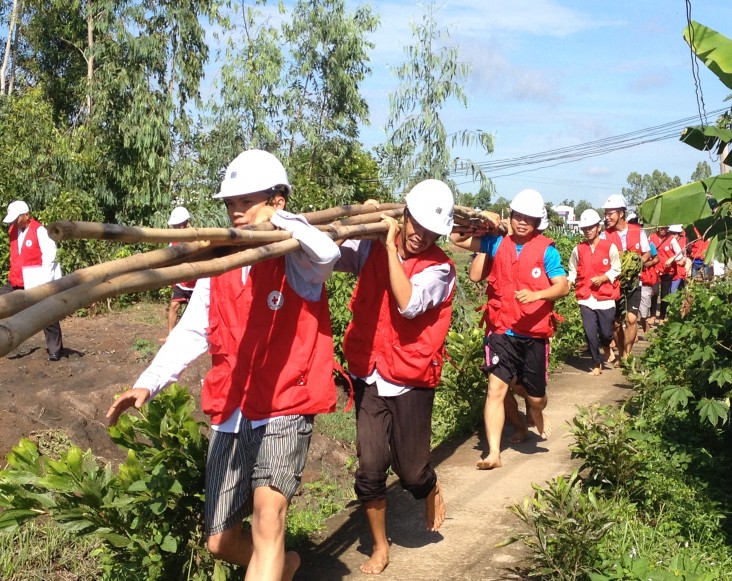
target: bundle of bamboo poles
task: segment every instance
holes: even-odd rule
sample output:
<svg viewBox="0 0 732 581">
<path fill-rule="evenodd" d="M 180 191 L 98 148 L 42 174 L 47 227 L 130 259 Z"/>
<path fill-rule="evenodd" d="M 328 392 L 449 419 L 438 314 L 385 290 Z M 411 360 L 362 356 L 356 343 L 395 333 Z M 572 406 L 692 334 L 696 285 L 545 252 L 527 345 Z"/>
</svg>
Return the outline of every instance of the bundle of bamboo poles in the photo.
<svg viewBox="0 0 732 581">
<path fill-rule="evenodd" d="M 60 221 L 50 224 L 47 228 L 50 237 L 56 241 L 79 239 L 101 239 L 129 243 L 182 243 L 81 269 L 59 279 L 31 289 L 16 291 L 0 297 L 0 355 L 6 355 L 36 333 L 80 309 L 102 300 L 126 294 L 159 288 L 184 281 L 220 275 L 225 272 L 286 254 L 299 247 L 299 243 L 285 231 L 278 230 L 269 222 L 248 226 L 242 229 L 216 228 L 157 229 L 85 222 Z M 381 219 L 382 215 L 398 218 L 403 215 L 404 204 L 380 204 L 377 210 L 373 205 L 347 205 L 304 214 L 309 223 L 324 231 L 334 240 L 357 238 L 375 238 L 384 234 L 389 228 Z M 455 231 L 468 234 L 479 234 L 500 226 L 484 214 L 458 205 L 455 209 Z"/>
</svg>

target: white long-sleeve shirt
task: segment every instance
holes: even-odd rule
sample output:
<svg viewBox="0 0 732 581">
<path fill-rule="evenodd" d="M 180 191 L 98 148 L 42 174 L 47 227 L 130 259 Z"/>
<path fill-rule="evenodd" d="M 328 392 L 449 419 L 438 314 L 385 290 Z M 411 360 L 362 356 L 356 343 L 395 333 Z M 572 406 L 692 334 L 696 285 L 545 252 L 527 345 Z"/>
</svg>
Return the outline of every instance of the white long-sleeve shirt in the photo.
<svg viewBox="0 0 732 581">
<path fill-rule="evenodd" d="M 400 314 L 406 318 L 411 319 L 443 303 L 451 294 L 455 284 L 456 276 L 455 270 L 449 263 L 445 263 L 428 267 L 411 277 L 412 291 L 408 304 L 404 310 L 398 308 Z M 368 257 L 373 241 L 369 240 L 347 240 L 341 246 L 341 257 L 335 266 L 335 270 L 359 275 Z M 369 385 L 376 384 L 380 397 L 390 397 L 400 395 L 410 390 L 409 386 L 394 384 L 386 380 L 375 369 L 368 377 L 362 378 Z"/>
<path fill-rule="evenodd" d="M 191 362 L 208 351 L 209 345 L 207 331 L 209 325 L 210 277 L 198 280 L 185 312 L 152 362 L 134 384 L 134 388 L 144 388 L 150 391 L 150 399 L 168 385 L 176 381 Z M 301 216 L 278 210 L 270 220 L 274 225 L 289 232 L 300 244 L 300 248 L 286 255 L 286 275 L 288 283 L 297 294 L 306 300 L 312 301 L 320 299 L 323 283 L 328 279 L 340 254 L 338 246 L 325 234 L 313 227 Z M 211 425 L 213 429 L 228 432 L 238 432 L 243 417 L 238 407 L 230 417 L 220 424 Z M 242 283 L 247 280 L 251 267 L 242 267 Z M 266 423 L 266 419 L 254 424 Z"/>
</svg>

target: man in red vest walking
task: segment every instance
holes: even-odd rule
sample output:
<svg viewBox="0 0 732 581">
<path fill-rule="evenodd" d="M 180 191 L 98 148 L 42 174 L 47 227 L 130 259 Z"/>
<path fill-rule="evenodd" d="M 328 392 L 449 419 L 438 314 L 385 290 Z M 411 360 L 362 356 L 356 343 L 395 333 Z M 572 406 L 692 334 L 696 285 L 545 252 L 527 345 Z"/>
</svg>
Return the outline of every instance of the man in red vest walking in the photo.
<svg viewBox="0 0 732 581">
<path fill-rule="evenodd" d="M 549 437 L 550 427 L 543 413 L 548 401 L 546 393 L 550 336 L 554 333 L 553 306 L 555 301 L 569 293 L 569 287 L 560 256 L 552 241 L 538 232 L 541 227 L 545 207 L 543 197 L 537 190 L 525 189 L 516 194 L 510 205 L 510 235 L 504 236 L 490 234 L 481 237 L 453 234 L 452 241 L 462 248 L 485 254 L 491 262 L 488 277 L 486 316 L 487 327 L 486 344 L 486 371 L 488 375 L 488 389 L 484 412 L 484 420 L 489 450 L 488 455 L 477 462 L 477 469 L 489 470 L 501 467 L 501 439 L 506 415 L 517 430 L 512 441 L 520 442 L 525 439 L 528 428 L 518 422 L 518 408 L 515 398 L 509 392 L 509 385 L 515 394 L 526 399 L 529 405 L 528 412 L 541 438 Z"/>
<path fill-rule="evenodd" d="M 10 245 L 10 270 L 8 278 L 8 284 L 0 289 L 0 295 L 14 291 L 34 287 L 61 277 L 61 271 L 56 259 L 56 244 L 48 235 L 47 230 L 36 220 L 30 216 L 29 206 L 23 201 L 14 201 L 8 205 L 7 213 L 2 222 L 10 225 L 8 233 Z M 60 323 L 56 322 L 44 329 L 49 362 L 59 361 L 63 348 L 62 334 Z"/>
<path fill-rule="evenodd" d="M 358 466 L 354 491 L 364 506 L 374 544 L 371 556 L 360 568 L 365 574 L 380 574 L 389 563 L 389 546 L 385 525 L 387 469 L 391 466 L 405 489 L 416 499 L 424 499 L 427 529 L 437 531 L 445 519 L 445 506 L 437 476 L 430 463 L 431 419 L 435 389 L 440 381 L 444 352 L 444 341 L 450 325 L 455 278 L 454 264 L 436 244 L 438 238 L 451 232 L 453 224 L 453 194 L 449 187 L 439 180 L 429 179 L 416 184 L 407 195 L 404 218 L 401 226 L 393 218 L 383 217 L 390 228 L 381 244 L 372 240 L 346 241 L 341 247 L 342 258 L 335 269 L 358 274 L 359 279 L 350 304 L 353 318 L 345 333 L 343 349 L 349 372 L 355 379 Z"/>
<path fill-rule="evenodd" d="M 173 285 L 172 295 L 167 314 L 168 322 L 168 333 L 170 333 L 177 323 L 181 305 L 187 305 L 189 302 L 197 280 L 190 281 L 184 281 Z M 190 223 L 190 212 L 183 206 L 176 206 L 172 211 L 167 223 L 174 229 L 181 229 L 188 228 Z M 179 243 L 173 242 L 171 246 Z"/>
<path fill-rule="evenodd" d="M 575 246 L 570 256 L 568 281 L 575 285 L 575 292 L 580 309 L 585 334 L 593 365 L 590 375 L 597 376 L 602 373 L 603 358 L 600 351 L 602 346 L 605 360 L 610 360 L 611 344 L 613 337 L 616 302 L 620 295 L 619 280 L 621 267 L 619 249 L 610 241 L 599 237 L 602 219 L 594 209 L 587 209 L 581 214 L 579 226 L 585 237 L 584 241 Z"/>
<path fill-rule="evenodd" d="M 638 224 L 627 223 L 627 202 L 622 194 L 612 194 L 603 205 L 606 229 L 600 236 L 613 242 L 621 253 L 621 257 L 624 252 L 633 252 L 639 254 L 644 265 L 651 257 L 649 239 Z M 616 345 L 621 359 L 627 358 L 636 340 L 638 329 L 638 321 L 642 295 L 640 273 L 625 286 L 621 285 L 620 298 L 617 303 L 616 314 Z"/>
<path fill-rule="evenodd" d="M 209 351 L 213 364 L 203 383 L 202 408 L 211 418 L 211 433 L 206 471 L 205 498 L 205 528 L 208 548 L 216 558 L 247 567 L 246 580 L 272 581 L 291 580 L 301 561 L 295 552 L 285 552 L 285 522 L 288 505 L 299 486 L 310 442 L 314 414 L 334 411 L 336 400 L 332 335 L 325 283 L 341 253 L 336 244 L 302 217 L 283 211 L 292 190 L 285 169 L 276 157 L 266 151 L 250 150 L 241 153 L 228 167 L 219 193 L 213 197 L 223 200 L 232 226 L 236 228 L 269 220 L 274 226 L 289 231 L 301 247 L 284 257 L 273 258 L 211 278 L 198 280 L 186 311 L 154 359 L 132 388 L 121 394 L 106 414 L 112 425 L 126 408 L 137 408 L 179 377 L 192 360 Z M 243 528 L 243 520 L 249 511 L 252 515 L 251 528 Z"/>
</svg>

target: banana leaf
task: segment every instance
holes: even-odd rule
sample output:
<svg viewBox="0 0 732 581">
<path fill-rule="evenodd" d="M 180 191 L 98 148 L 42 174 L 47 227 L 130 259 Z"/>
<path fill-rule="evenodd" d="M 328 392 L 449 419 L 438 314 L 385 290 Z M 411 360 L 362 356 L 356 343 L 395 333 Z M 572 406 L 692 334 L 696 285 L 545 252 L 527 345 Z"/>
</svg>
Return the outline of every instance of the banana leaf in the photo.
<svg viewBox="0 0 732 581">
<path fill-rule="evenodd" d="M 725 202 L 732 202 L 732 172 L 677 187 L 648 199 L 639 206 L 638 211 L 645 224 L 660 225 L 669 225 L 679 223 L 686 225 L 694 223 L 703 218 L 712 216 L 714 208 Z"/>
<path fill-rule="evenodd" d="M 696 55 L 728 88 L 732 89 L 732 40 L 716 31 L 693 20 L 690 25 L 685 29 L 683 34 L 684 38 Z"/>
<path fill-rule="evenodd" d="M 701 151 L 708 151 L 713 150 L 718 155 L 722 156 L 726 145 L 732 141 L 732 130 L 724 129 L 714 126 L 694 126 L 685 128 L 680 137 L 681 141 Z M 727 155 L 722 161 L 727 165 L 732 166 L 732 150 L 730 150 Z"/>
</svg>

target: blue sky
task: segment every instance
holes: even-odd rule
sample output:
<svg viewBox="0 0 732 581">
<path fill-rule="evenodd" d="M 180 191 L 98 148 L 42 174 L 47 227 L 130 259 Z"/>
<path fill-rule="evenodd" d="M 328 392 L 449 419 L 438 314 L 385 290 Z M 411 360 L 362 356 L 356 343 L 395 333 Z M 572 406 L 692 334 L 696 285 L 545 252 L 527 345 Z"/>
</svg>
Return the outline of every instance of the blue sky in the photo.
<svg viewBox="0 0 732 581">
<path fill-rule="evenodd" d="M 440 25 L 450 28 L 450 42 L 460 48 L 462 59 L 472 67 L 467 84 L 468 108 L 451 102 L 442 112 L 448 130 L 479 129 L 496 134 L 495 153 L 488 159 L 479 159 L 477 150 L 458 152 L 479 162 L 513 158 L 615 136 L 699 115 L 689 49 L 681 36 L 686 24 L 686 4 L 683 0 L 581 1 L 535 0 L 462 0 L 445 2 L 438 15 Z M 598 207 L 612 193 L 620 192 L 630 172 L 650 173 L 656 168 L 687 182 L 699 161 L 707 161 L 718 174 L 718 162 L 673 138 L 554 167 L 510 175 L 523 168 L 494 173 L 497 194 L 509 198 L 522 188 L 535 187 L 551 202 L 586 199 Z M 405 61 L 404 46 L 412 42 L 409 22 L 421 20 L 421 7 L 413 2 L 371 0 L 371 5 L 382 21 L 372 40 L 376 44 L 371 57 L 372 75 L 361 87 L 370 105 L 372 126 L 362 128 L 362 141 L 369 147 L 384 141 L 383 129 L 388 115 L 388 95 L 396 89 L 399 80 L 389 70 Z M 691 1 L 691 18 L 732 38 L 732 1 L 699 0 Z M 732 104 L 723 100 L 731 92 L 701 64 L 700 77 L 706 111 L 713 111 Z M 475 191 L 475 185 L 464 183 L 465 191 Z"/>
</svg>

